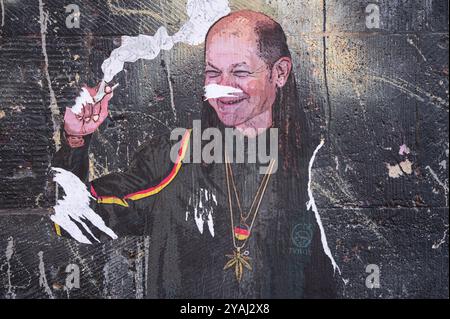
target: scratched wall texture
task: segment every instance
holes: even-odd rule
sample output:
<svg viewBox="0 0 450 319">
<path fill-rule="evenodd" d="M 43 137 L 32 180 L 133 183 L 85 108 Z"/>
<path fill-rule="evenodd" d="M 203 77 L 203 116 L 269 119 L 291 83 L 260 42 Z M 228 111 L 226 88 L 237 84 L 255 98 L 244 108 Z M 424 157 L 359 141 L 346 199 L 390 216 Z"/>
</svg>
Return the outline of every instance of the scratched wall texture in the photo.
<svg viewBox="0 0 450 319">
<path fill-rule="evenodd" d="M 375 1 L 323 0 L 231 0 L 232 9 L 250 8 L 270 14 L 280 22 L 288 33 L 302 104 L 314 130 L 315 141 L 325 137 L 325 146 L 319 153 L 313 169 L 313 189 L 332 252 L 342 272 L 338 294 L 343 298 L 448 298 L 448 163 L 449 159 L 448 2 L 444 0 L 383 0 Z M 89 246 L 55 236 L 49 217 L 54 199 L 55 188 L 47 171 L 59 139 L 55 131 L 61 123 L 61 114 L 72 104 L 83 82 L 93 85 L 102 78 L 101 63 L 120 42 L 120 35 L 152 34 L 163 24 L 173 34 L 186 19 L 185 0 L 151 1 L 1 0 L 0 55 L 0 298 L 145 298 L 148 274 L 148 238 L 126 238 L 107 244 Z M 202 88 L 202 46 L 177 45 L 173 50 L 161 54 L 156 60 L 130 63 L 116 79 L 121 85 L 112 102 L 110 118 L 104 128 L 95 134 L 91 152 L 91 178 L 125 168 L 137 146 L 155 133 L 181 125 L 199 117 Z M 81 289 L 65 289 L 66 265 L 77 264 L 81 271 Z M 65 6 L 72 3 L 80 5 L 80 28 L 67 29 Z M 380 9 L 380 29 L 367 29 L 365 8 L 375 2 Z M 366 288 L 366 267 L 375 263 L 380 269 L 380 288 Z M 398 151 L 404 143 L 411 152 L 400 156 Z M 177 111 L 177 123 L 172 114 L 173 104 Z"/>
</svg>

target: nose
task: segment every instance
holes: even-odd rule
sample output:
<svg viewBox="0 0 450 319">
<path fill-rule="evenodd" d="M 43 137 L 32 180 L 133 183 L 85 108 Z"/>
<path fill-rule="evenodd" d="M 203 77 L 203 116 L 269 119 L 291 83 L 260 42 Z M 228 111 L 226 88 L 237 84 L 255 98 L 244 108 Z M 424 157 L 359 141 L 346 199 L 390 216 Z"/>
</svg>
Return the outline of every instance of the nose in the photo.
<svg viewBox="0 0 450 319">
<path fill-rule="evenodd" d="M 220 78 L 220 80 L 218 84 L 224 86 L 235 87 L 236 83 L 235 85 L 234 77 L 227 73 L 223 73 Z"/>
</svg>

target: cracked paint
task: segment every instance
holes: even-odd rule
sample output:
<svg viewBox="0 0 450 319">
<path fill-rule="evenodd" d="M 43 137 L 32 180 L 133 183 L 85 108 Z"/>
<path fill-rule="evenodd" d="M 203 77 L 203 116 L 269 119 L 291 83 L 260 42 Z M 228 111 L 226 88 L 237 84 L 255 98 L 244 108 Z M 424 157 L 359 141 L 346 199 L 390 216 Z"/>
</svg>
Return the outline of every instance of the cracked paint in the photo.
<svg viewBox="0 0 450 319">
<path fill-rule="evenodd" d="M 11 236 L 8 240 L 8 243 L 5 254 L 6 256 L 7 270 L 6 272 L 8 280 L 8 290 L 6 294 L 6 298 L 9 299 L 15 299 L 16 295 L 13 291 L 13 288 L 11 280 L 11 263 L 10 263 L 12 256 L 14 253 L 14 240 Z"/>
<path fill-rule="evenodd" d="M 43 258 L 44 253 L 42 252 L 44 251 L 39 251 L 37 255 L 38 255 L 39 259 L 39 275 L 40 273 L 39 279 L 39 283 L 40 287 L 43 287 L 49 299 L 54 299 L 54 297 L 53 293 L 48 284 L 45 272 L 45 266 Z"/>
<path fill-rule="evenodd" d="M 56 150 L 60 150 L 59 149 L 61 145 L 60 128 L 60 113 L 57 102 L 54 90 L 53 89 L 49 71 L 49 61 L 47 53 L 46 45 L 46 39 L 48 19 L 48 12 L 44 11 L 44 5 L 43 0 L 39 0 L 39 5 L 40 19 L 39 19 L 41 35 L 41 39 L 42 53 L 44 57 L 44 72 L 47 82 L 50 95 L 50 102 L 49 109 L 50 109 L 53 126 L 53 139 L 55 144 Z"/>
<path fill-rule="evenodd" d="M 426 169 L 429 171 L 433 178 L 444 191 L 445 200 L 446 202 L 446 206 L 448 206 L 448 198 L 449 190 L 448 185 L 444 184 L 439 178 L 432 168 L 430 166 L 426 166 Z"/>
</svg>

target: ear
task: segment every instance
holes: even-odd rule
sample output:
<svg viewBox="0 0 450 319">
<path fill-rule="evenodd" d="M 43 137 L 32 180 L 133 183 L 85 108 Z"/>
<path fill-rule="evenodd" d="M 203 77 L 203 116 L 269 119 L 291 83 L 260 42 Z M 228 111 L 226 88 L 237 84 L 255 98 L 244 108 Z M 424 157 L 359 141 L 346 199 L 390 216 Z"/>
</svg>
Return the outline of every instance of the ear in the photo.
<svg viewBox="0 0 450 319">
<path fill-rule="evenodd" d="M 282 57 L 274 64 L 273 71 L 275 82 L 278 88 L 283 88 L 286 83 L 288 79 L 292 69 L 292 62 L 291 58 L 287 57 Z"/>
</svg>

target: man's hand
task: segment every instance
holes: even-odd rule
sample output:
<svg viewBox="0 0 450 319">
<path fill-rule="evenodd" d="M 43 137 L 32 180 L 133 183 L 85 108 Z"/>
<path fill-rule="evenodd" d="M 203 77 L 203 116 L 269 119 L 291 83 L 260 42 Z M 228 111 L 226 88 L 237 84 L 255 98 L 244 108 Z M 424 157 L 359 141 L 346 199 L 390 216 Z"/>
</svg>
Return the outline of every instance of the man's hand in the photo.
<svg viewBox="0 0 450 319">
<path fill-rule="evenodd" d="M 79 114 L 75 114 L 70 108 L 66 108 L 64 119 L 64 130 L 65 130 L 67 139 L 72 147 L 81 147 L 83 139 L 82 136 L 89 135 L 96 131 L 98 128 L 108 116 L 108 103 L 113 95 L 111 87 L 105 86 L 105 92 L 106 94 L 101 101 L 94 104 L 85 104 Z M 97 95 L 100 85 L 100 84 L 93 88 L 85 86 L 91 96 L 94 97 Z"/>
</svg>

